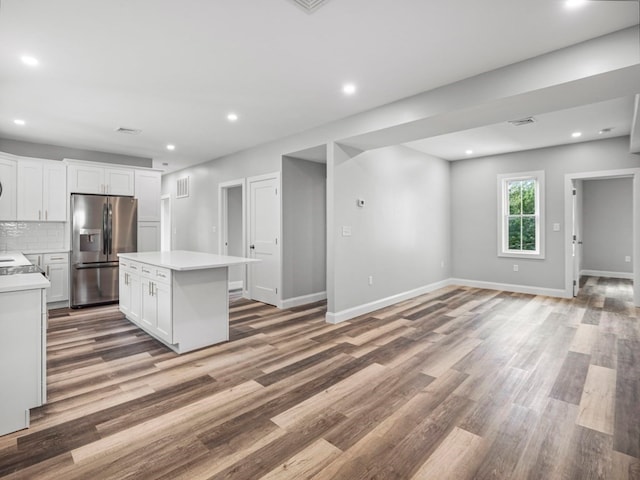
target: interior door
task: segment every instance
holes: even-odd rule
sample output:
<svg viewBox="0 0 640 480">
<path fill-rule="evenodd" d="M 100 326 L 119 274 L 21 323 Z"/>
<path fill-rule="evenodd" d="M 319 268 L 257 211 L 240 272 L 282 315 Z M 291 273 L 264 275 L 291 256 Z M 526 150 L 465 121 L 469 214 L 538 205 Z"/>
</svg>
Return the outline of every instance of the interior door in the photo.
<svg viewBox="0 0 640 480">
<path fill-rule="evenodd" d="M 580 277 L 582 250 L 581 228 L 582 210 L 582 180 L 573 180 L 572 211 L 572 244 L 573 266 L 573 296 L 577 296 L 580 288 Z"/>
<path fill-rule="evenodd" d="M 251 258 L 259 259 L 260 261 L 249 265 L 249 295 L 251 299 L 278 306 L 281 264 L 280 259 L 280 199 L 279 195 L 280 185 L 279 173 L 269 175 L 249 178 L 249 254 Z"/>
</svg>

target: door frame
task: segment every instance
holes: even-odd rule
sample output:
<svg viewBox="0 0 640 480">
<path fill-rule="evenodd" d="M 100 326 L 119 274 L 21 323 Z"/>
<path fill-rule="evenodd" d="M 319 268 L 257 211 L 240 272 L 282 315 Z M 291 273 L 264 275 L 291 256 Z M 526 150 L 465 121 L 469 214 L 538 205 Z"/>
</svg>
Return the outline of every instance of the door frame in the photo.
<svg viewBox="0 0 640 480">
<path fill-rule="evenodd" d="M 247 200 L 246 187 L 247 183 L 245 177 L 224 182 L 218 183 L 218 253 L 226 256 L 228 251 L 224 241 L 227 237 L 228 223 L 228 189 L 241 187 L 242 205 L 242 217 L 241 221 L 242 229 L 242 256 L 247 258 Z M 248 289 L 248 279 L 247 266 L 243 267 L 243 297 L 249 298 Z"/>
<path fill-rule="evenodd" d="M 633 184 L 633 241 L 632 254 L 633 284 L 634 306 L 640 306 L 640 168 L 621 169 L 565 174 L 565 186 L 564 190 L 565 200 L 565 294 L 566 298 L 573 298 L 573 267 L 572 244 L 572 232 L 570 227 L 573 220 L 572 206 L 573 198 L 573 180 L 589 180 L 625 177 L 631 177 Z"/>
<path fill-rule="evenodd" d="M 282 184 L 280 171 L 270 173 L 248 177 L 246 179 L 247 200 L 246 204 L 247 210 L 247 234 L 245 246 L 245 252 L 249 252 L 249 243 L 251 239 L 251 220 L 250 215 L 252 210 L 250 205 L 251 199 L 250 191 L 251 189 L 251 183 L 260 181 L 273 179 L 276 180 L 280 194 L 279 197 L 279 226 L 278 230 L 279 240 L 277 245 L 278 255 L 278 278 L 277 283 L 276 308 L 283 308 L 283 303 L 282 299 L 283 263 L 282 244 L 283 232 L 282 209 Z M 252 270 L 253 264 L 247 265 L 247 290 L 248 298 L 252 299 Z"/>
</svg>

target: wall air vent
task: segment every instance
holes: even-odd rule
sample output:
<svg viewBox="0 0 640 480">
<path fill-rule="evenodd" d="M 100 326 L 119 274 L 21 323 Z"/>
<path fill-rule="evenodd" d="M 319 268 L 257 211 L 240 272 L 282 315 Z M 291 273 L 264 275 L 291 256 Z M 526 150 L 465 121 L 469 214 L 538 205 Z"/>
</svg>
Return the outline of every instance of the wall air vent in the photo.
<svg viewBox="0 0 640 480">
<path fill-rule="evenodd" d="M 531 124 L 536 122 L 536 120 L 532 117 L 521 118 L 523 119 L 511 120 L 507 122 L 511 124 L 511 125 L 516 126 L 521 126 Z"/>
<path fill-rule="evenodd" d="M 189 197 L 189 176 L 178 179 L 176 183 L 176 198 L 184 198 Z"/>
<path fill-rule="evenodd" d="M 131 135 L 138 135 L 142 132 L 140 129 L 136 129 L 124 127 L 120 127 L 116 129 L 116 132 L 119 133 Z"/>
<path fill-rule="evenodd" d="M 290 0 L 292 1 L 308 13 L 312 13 L 329 0 Z"/>
</svg>

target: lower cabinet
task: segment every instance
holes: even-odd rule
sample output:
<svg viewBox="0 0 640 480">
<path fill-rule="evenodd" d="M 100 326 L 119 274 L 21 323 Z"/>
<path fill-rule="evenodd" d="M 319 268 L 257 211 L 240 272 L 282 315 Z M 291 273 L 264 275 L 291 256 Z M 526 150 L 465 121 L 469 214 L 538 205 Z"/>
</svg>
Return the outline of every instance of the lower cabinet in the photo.
<svg viewBox="0 0 640 480">
<path fill-rule="evenodd" d="M 24 255 L 31 263 L 40 267 L 44 270 L 51 284 L 47 292 L 47 303 L 64 302 L 69 300 L 69 255 L 66 251 L 61 253 L 31 254 Z"/>
<path fill-rule="evenodd" d="M 171 279 L 171 272 L 166 269 L 124 260 L 120 260 L 120 309 L 128 319 L 137 324 L 154 336 L 170 344 L 173 343 L 172 298 Z"/>
<path fill-rule="evenodd" d="M 139 324 L 141 316 L 141 293 L 140 270 L 140 265 L 136 263 L 127 261 L 121 261 L 119 272 L 119 299 L 120 309 L 125 315 L 128 318 L 135 323 Z"/>
</svg>

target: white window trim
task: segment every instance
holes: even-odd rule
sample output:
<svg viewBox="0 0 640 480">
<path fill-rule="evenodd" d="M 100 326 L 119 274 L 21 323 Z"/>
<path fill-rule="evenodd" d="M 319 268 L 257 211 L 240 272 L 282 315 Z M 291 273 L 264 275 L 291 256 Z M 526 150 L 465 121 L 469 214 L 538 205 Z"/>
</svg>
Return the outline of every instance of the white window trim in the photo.
<svg viewBox="0 0 640 480">
<path fill-rule="evenodd" d="M 498 243 L 497 248 L 499 257 L 540 259 L 545 259 L 545 171 L 532 171 L 530 172 L 522 172 L 507 174 L 499 174 L 497 178 L 497 190 L 498 194 L 497 211 L 497 235 Z M 538 188 L 536 198 L 539 214 L 538 219 L 537 230 L 536 228 L 538 250 L 530 253 L 510 251 L 506 248 L 508 244 L 507 238 L 508 236 L 507 219 L 508 205 L 507 196 L 505 193 L 506 186 L 508 181 L 527 179 L 534 178 Z"/>
</svg>

